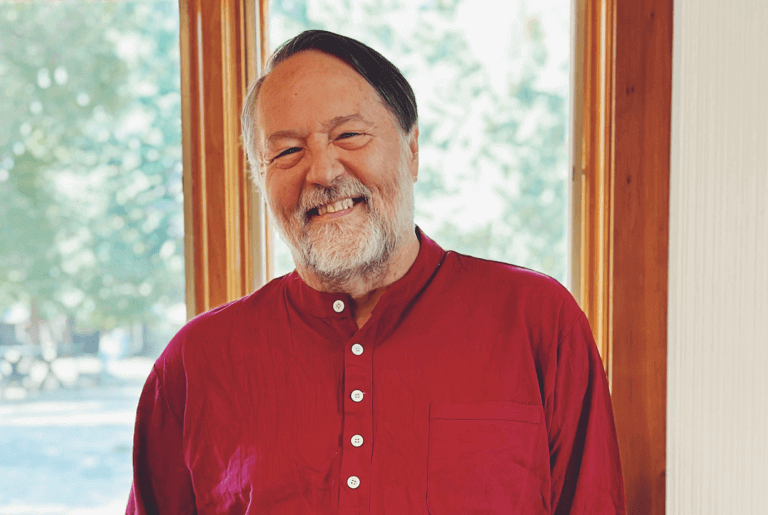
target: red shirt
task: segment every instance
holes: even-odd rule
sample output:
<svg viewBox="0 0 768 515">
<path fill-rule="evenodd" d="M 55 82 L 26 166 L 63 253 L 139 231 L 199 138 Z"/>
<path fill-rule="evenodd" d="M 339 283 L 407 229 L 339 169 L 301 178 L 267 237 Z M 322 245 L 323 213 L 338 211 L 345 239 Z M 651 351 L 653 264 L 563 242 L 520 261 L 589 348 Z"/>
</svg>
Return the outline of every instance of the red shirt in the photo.
<svg viewBox="0 0 768 515">
<path fill-rule="evenodd" d="M 386 290 L 363 328 L 356 327 L 346 294 L 317 292 L 306 285 L 295 272 L 271 282 L 253 294 L 195 318 L 178 333 L 155 364 L 139 401 L 134 441 L 134 480 L 127 508 L 128 514 L 460 514 L 625 514 L 619 454 L 607 382 L 587 320 L 567 291 L 557 281 L 526 269 L 445 251 L 420 232 L 420 255 L 406 275 Z"/>
</svg>

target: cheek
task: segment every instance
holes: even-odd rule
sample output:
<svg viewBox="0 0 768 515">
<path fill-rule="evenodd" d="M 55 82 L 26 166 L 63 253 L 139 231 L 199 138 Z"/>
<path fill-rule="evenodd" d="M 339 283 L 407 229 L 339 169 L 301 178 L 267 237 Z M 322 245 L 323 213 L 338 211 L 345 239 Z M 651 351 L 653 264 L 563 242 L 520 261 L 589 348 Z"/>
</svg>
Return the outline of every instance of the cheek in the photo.
<svg viewBox="0 0 768 515">
<path fill-rule="evenodd" d="M 385 175 L 380 179 L 381 191 L 385 198 L 385 201 L 388 206 L 394 209 L 400 208 L 397 204 L 398 203 L 400 189 L 408 186 L 402 183 L 401 164 L 400 162 L 388 161 Z"/>
<path fill-rule="evenodd" d="M 384 201 L 388 204 L 393 201 L 393 196 L 398 190 L 399 166 L 399 160 L 393 159 L 395 155 L 399 156 L 399 149 L 382 149 L 365 157 L 365 161 L 359 169 L 364 170 L 365 177 L 359 177 L 370 188 L 384 197 Z"/>
<path fill-rule="evenodd" d="M 294 211 L 298 203 L 299 195 L 299 186 L 293 182 L 288 180 L 274 178 L 268 176 L 265 181 L 265 185 L 268 195 L 270 205 L 275 212 L 284 216 L 290 216 Z"/>
</svg>

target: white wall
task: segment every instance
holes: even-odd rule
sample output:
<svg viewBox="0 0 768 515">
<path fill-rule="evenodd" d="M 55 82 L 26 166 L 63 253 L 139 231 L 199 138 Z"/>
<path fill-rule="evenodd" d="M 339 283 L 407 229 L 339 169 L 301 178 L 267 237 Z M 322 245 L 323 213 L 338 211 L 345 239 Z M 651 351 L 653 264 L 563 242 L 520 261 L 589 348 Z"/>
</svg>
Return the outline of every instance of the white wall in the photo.
<svg viewBox="0 0 768 515">
<path fill-rule="evenodd" d="M 669 291 L 667 505 L 668 514 L 707 514 L 768 515 L 768 0 L 675 0 L 674 31 Z"/>
</svg>

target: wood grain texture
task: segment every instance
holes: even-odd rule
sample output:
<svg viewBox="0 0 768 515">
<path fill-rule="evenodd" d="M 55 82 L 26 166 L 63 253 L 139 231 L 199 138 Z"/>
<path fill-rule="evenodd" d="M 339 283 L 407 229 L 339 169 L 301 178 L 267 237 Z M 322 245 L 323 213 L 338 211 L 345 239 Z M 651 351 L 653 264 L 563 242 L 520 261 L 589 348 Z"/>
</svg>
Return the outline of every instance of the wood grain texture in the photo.
<svg viewBox="0 0 768 515">
<path fill-rule="evenodd" d="M 672 34 L 672 0 L 578 0 L 583 50 L 581 93 L 581 146 L 574 153 L 580 157 L 574 176 L 574 191 L 582 195 L 574 205 L 580 206 L 577 265 L 578 298 L 591 323 L 611 384 L 629 514 L 663 514 L 665 509 L 666 412 L 666 334 Z"/>
<path fill-rule="evenodd" d="M 247 177 L 245 157 L 240 144 L 239 114 L 248 81 L 248 62 L 253 59 L 253 31 L 247 27 L 255 21 L 247 16 L 247 0 L 225 0 L 214 2 L 199 0 L 180 0 L 181 36 L 182 109 L 185 195 L 187 286 L 193 293 L 188 299 L 188 312 L 193 316 L 246 294 L 253 288 L 253 271 L 251 249 L 251 188 Z"/>
<path fill-rule="evenodd" d="M 582 137 L 577 154 L 581 159 L 573 165 L 579 169 L 574 175 L 575 206 L 579 209 L 574 214 L 579 244 L 574 262 L 578 267 L 574 272 L 577 297 L 590 322 L 595 339 L 610 381 L 611 377 L 611 340 L 610 336 L 612 244 L 612 204 L 613 166 L 611 141 L 613 134 L 613 53 L 614 39 L 613 24 L 614 0 L 580 0 L 579 5 L 580 40 L 578 45 L 583 48 L 582 68 L 575 73 L 581 76 L 581 125 L 578 129 Z"/>
<path fill-rule="evenodd" d="M 612 240 L 610 337 L 611 341 L 612 393 L 624 473 L 628 512 L 632 515 L 665 514 L 667 324 L 670 138 L 673 0 L 615 0 L 615 37 L 613 61 L 613 117 Z"/>
<path fill-rule="evenodd" d="M 768 513 L 768 265 L 768 31 L 768 3 L 763 0 L 675 0 L 675 41 L 672 133 L 669 294 L 669 361 L 668 514 L 675 515 L 722 513 L 726 514 L 755 515 Z"/>
</svg>

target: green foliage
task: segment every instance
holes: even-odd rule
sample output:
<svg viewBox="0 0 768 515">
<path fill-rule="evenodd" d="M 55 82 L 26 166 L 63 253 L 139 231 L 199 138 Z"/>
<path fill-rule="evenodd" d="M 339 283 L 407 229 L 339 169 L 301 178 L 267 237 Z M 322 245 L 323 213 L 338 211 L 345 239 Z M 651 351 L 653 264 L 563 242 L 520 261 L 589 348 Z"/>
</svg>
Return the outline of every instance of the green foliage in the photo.
<svg viewBox="0 0 768 515">
<path fill-rule="evenodd" d="M 178 14 L 175 2 L 34 2 L 0 2 L 0 187 L 0 310 L 17 301 L 40 308 L 45 318 L 67 313 L 84 329 L 106 329 L 132 321 L 148 321 L 160 307 L 183 300 L 183 220 L 181 212 L 181 148 L 178 43 Z"/>
<path fill-rule="evenodd" d="M 549 9 L 561 9 L 562 34 L 545 31 L 541 16 L 548 8 L 532 2 L 509 0 L 501 13 L 497 3 L 474 0 L 273 0 L 270 7 L 270 28 L 273 48 L 305 29 L 319 28 L 338 32 L 360 40 L 382 52 L 398 66 L 414 87 L 419 105 L 420 151 L 420 171 L 415 193 L 416 222 L 442 246 L 474 255 L 535 268 L 564 281 L 567 261 L 565 248 L 567 183 L 568 57 L 569 2 L 550 3 Z M 554 36 L 565 46 L 557 61 L 549 54 Z M 282 251 L 277 260 L 287 262 L 287 253 Z"/>
</svg>

